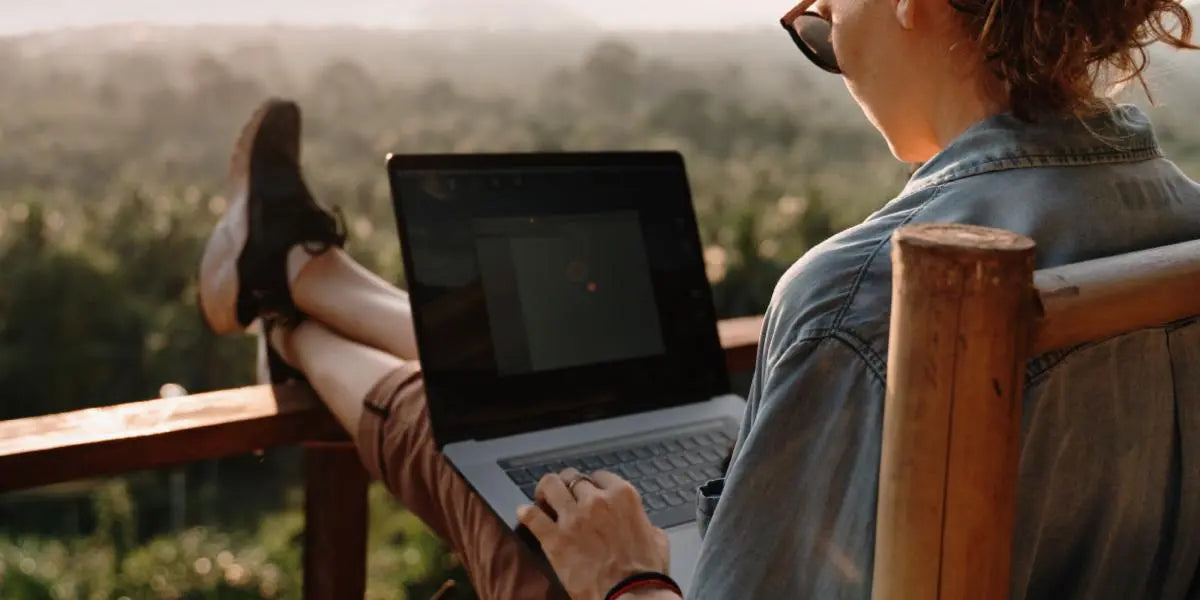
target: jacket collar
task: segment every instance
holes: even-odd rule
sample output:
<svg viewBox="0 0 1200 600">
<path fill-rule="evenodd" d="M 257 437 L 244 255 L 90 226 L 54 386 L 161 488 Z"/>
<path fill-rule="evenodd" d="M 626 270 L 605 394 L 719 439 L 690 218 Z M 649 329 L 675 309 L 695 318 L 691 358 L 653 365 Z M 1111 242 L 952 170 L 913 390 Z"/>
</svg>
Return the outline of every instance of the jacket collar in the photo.
<svg viewBox="0 0 1200 600">
<path fill-rule="evenodd" d="M 1133 105 L 1118 105 L 1108 112 L 1085 118 L 1064 118 L 1028 123 L 1006 113 L 988 118 L 971 127 L 915 172 L 906 186 L 902 196 L 969 176 L 995 171 L 1044 166 L 1062 166 L 1140 161 L 1163 156 L 1149 120 L 1143 111 Z"/>
</svg>

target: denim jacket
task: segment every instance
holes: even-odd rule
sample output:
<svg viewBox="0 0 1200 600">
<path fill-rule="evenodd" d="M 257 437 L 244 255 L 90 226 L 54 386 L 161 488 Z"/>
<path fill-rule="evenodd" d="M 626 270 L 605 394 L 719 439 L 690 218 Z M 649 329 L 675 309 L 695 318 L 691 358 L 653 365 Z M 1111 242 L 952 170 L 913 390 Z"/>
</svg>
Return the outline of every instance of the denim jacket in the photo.
<svg viewBox="0 0 1200 600">
<path fill-rule="evenodd" d="M 1200 188 L 1162 155 L 1147 117 L 1135 107 L 1123 106 L 1097 118 L 1026 123 L 1006 114 L 976 124 L 915 173 L 901 195 L 863 223 L 832 238 L 806 254 L 782 277 L 768 310 L 745 420 L 727 478 L 702 489 L 699 507 L 705 538 L 692 594 L 697 598 L 869 598 L 871 593 L 875 518 L 892 281 L 889 239 L 900 226 L 927 221 L 974 224 L 1016 231 L 1037 241 L 1038 269 L 1200 239 Z M 1011 597 L 1015 598 L 1183 598 L 1200 596 L 1200 322 L 1191 320 L 1035 358 L 1028 364 Z"/>
</svg>

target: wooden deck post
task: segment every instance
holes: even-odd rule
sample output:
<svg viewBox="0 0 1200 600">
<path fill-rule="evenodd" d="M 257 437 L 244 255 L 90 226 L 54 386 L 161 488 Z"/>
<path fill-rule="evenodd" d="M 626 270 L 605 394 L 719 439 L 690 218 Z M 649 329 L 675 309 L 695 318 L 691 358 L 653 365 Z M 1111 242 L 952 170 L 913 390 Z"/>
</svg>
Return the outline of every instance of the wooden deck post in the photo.
<svg viewBox="0 0 1200 600">
<path fill-rule="evenodd" d="M 306 478 L 304 575 L 304 600 L 347 600 L 363 598 L 365 593 L 367 525 L 367 490 L 369 479 L 352 444 L 317 442 L 305 445 Z"/>
<path fill-rule="evenodd" d="M 1034 242 L 1024 237 L 1002 231 L 959 225 L 920 225 L 899 230 L 893 241 L 894 280 L 890 346 L 877 515 L 873 600 L 941 599 L 1000 600 L 1009 598 L 1012 541 L 1024 376 L 1033 313 Z"/>
</svg>

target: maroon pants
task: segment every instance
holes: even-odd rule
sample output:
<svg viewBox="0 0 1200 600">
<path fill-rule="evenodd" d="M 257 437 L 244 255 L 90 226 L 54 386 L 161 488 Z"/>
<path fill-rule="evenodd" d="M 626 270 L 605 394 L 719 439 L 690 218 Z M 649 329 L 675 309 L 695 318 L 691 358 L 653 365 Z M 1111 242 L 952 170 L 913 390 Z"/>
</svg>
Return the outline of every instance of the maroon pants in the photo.
<svg viewBox="0 0 1200 600">
<path fill-rule="evenodd" d="M 419 363 L 412 362 L 380 380 L 367 397 L 358 437 L 358 449 L 367 470 L 384 483 L 393 495 L 451 545 L 464 564 L 480 597 L 486 600 L 560 597 L 560 593 L 540 569 L 535 559 L 503 522 L 499 520 L 439 452 L 434 442 Z"/>
</svg>

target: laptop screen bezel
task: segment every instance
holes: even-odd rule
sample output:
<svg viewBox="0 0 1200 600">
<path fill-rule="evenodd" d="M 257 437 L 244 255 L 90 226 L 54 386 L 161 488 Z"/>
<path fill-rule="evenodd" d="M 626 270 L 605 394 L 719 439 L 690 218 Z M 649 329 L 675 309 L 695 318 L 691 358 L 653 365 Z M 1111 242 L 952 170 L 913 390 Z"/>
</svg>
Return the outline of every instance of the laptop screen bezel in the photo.
<svg viewBox="0 0 1200 600">
<path fill-rule="evenodd" d="M 451 405 L 460 406 L 463 393 L 452 374 L 438 372 L 425 365 L 424 382 L 435 439 L 439 447 L 466 440 L 485 440 L 703 401 L 730 393 L 731 388 L 719 337 L 711 287 L 704 274 L 702 249 L 696 217 L 682 156 L 676 152 L 601 152 L 588 153 L 450 154 L 388 155 L 387 168 L 406 275 L 414 273 L 413 252 L 409 245 L 410 217 L 405 211 L 397 178 L 441 173 L 494 171 L 509 173 L 515 170 L 533 173 L 548 169 L 661 168 L 677 171 L 685 197 L 673 199 L 679 218 L 689 225 L 680 233 L 694 249 L 694 256 L 687 258 L 698 267 L 694 286 L 703 293 L 710 317 L 697 325 L 700 342 L 686 359 L 695 368 L 714 375 L 710 381 L 684 395 L 649 399 L 635 389 L 604 390 L 605 398 L 598 398 L 583 410 L 576 407 L 562 408 L 547 400 L 532 401 L 508 418 L 499 418 L 467 426 L 458 421 L 455 411 L 446 409 Z M 424 317 L 420 301 L 413 299 L 412 310 L 418 346 L 424 347 Z M 507 396 L 517 393 L 512 386 L 499 386 Z M 421 285 L 409 276 L 409 286 Z M 622 367 L 593 365 L 595 369 Z M 516 402 L 515 398 L 499 398 L 504 401 Z M 545 390 L 534 390 L 539 398 Z"/>
</svg>

